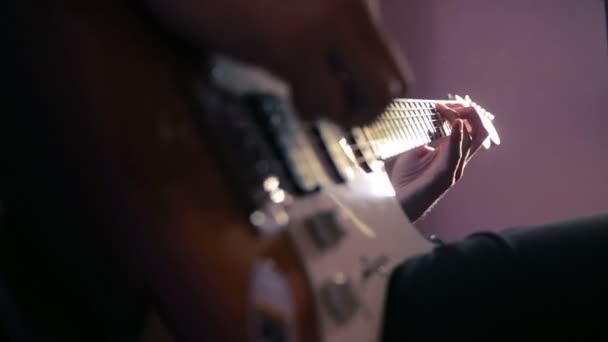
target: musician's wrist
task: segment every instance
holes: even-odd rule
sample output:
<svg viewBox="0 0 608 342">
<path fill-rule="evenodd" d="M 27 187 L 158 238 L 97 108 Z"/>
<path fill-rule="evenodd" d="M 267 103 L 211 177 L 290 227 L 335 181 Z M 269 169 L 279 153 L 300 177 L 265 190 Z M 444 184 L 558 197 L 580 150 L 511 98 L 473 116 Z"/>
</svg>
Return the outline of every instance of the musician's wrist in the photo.
<svg viewBox="0 0 608 342">
<path fill-rule="evenodd" d="M 423 189 L 419 189 L 405 193 L 397 194 L 401 206 L 407 217 L 413 222 L 420 220 L 425 214 L 429 212 L 432 208 L 449 189 L 449 187 L 441 186 L 435 185 L 437 186 L 430 186 Z"/>
<path fill-rule="evenodd" d="M 406 215 L 410 221 L 415 222 L 421 218 L 428 210 L 432 205 L 432 203 L 426 203 L 423 197 L 419 194 L 413 194 L 400 199 L 400 203 L 403 210 Z"/>
</svg>

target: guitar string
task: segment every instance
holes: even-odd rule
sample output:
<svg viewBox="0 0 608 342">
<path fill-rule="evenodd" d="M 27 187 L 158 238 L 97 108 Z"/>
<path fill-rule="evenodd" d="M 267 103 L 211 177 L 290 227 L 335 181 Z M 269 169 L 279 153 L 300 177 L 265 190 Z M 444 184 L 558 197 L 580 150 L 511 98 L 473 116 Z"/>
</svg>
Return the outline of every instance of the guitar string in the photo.
<svg viewBox="0 0 608 342">
<path fill-rule="evenodd" d="M 384 122 L 380 122 L 373 124 L 360 127 L 361 129 L 378 131 L 378 130 L 387 135 L 395 135 L 400 133 L 409 133 L 403 136 L 407 138 L 412 138 L 412 135 L 417 135 L 418 137 L 422 134 L 427 137 L 429 131 L 437 135 L 437 134 L 446 135 L 441 129 L 443 124 L 447 121 L 443 120 L 426 120 L 423 122 L 409 122 L 401 123 L 388 128 L 379 126 L 386 126 L 386 121 L 402 121 L 398 119 L 388 119 L 383 119 Z M 413 128 L 412 132 L 404 132 L 403 128 Z"/>
<path fill-rule="evenodd" d="M 425 130 L 430 128 L 434 130 L 440 128 L 434 125 L 438 123 L 443 123 L 447 121 L 442 119 L 435 119 L 419 120 L 404 118 L 382 118 L 369 125 L 363 126 L 363 128 L 368 128 L 373 129 L 374 127 L 382 125 L 388 123 L 393 126 L 391 130 L 401 130 L 408 127 L 417 126 L 424 128 Z"/>
<path fill-rule="evenodd" d="M 447 135 L 435 134 L 432 138 L 428 135 L 425 137 L 419 137 L 407 139 L 395 139 L 391 137 L 380 138 L 372 139 L 367 139 L 367 145 L 377 144 L 378 145 L 383 145 L 389 143 L 405 144 L 418 143 L 420 142 L 425 143 L 429 143 L 440 138 L 448 136 Z"/>
<path fill-rule="evenodd" d="M 441 102 L 437 101 L 424 101 L 396 100 L 387 106 L 387 109 L 373 122 L 369 125 L 360 127 L 366 139 L 363 143 L 368 146 L 359 146 L 360 143 L 349 144 L 354 151 L 362 152 L 362 149 L 371 149 L 374 154 L 395 155 L 413 148 L 427 144 L 439 138 L 449 135 L 444 125 L 447 120 L 442 118 L 433 105 Z M 397 144 L 403 146 L 398 153 L 386 153 L 388 143 L 394 146 Z M 360 162 L 360 156 L 356 159 Z"/>
<path fill-rule="evenodd" d="M 443 125 L 446 120 L 441 118 L 437 119 L 440 115 L 432 104 L 440 103 L 433 101 L 414 101 L 407 100 L 396 100 L 389 104 L 384 112 L 372 124 L 361 127 L 366 138 L 364 143 L 375 152 L 379 150 L 388 143 L 396 143 L 410 146 L 413 145 L 423 145 L 430 142 L 439 137 L 448 135 Z M 360 151 L 360 147 L 358 143 L 350 145 Z M 430 138 L 428 133 L 432 133 Z"/>
<path fill-rule="evenodd" d="M 397 139 L 389 137 L 378 139 L 369 140 L 363 143 L 359 142 L 354 144 L 350 144 L 351 149 L 363 152 L 371 149 L 375 153 L 381 152 L 387 150 L 389 145 L 393 147 L 397 146 L 401 146 L 403 150 L 405 150 L 430 143 L 442 137 L 444 137 L 447 135 L 439 134 L 435 134 L 432 138 L 428 135 L 423 138 L 419 137 L 408 139 Z"/>
<path fill-rule="evenodd" d="M 410 149 L 427 144 L 437 139 L 448 135 L 443 125 L 446 120 L 440 119 L 421 120 L 408 117 L 395 117 L 394 112 L 392 117 L 388 117 L 382 116 L 373 124 L 368 127 L 362 127 L 367 139 L 363 143 L 368 146 L 359 146 L 360 142 L 351 145 L 351 150 L 353 147 L 355 151 L 362 152 L 369 149 L 376 155 L 392 156 Z M 393 149 L 396 144 L 403 146 L 392 153 L 386 151 L 388 144 L 391 144 Z M 417 115 L 417 117 L 438 117 L 437 113 L 423 115 Z M 386 126 L 387 122 L 394 122 L 399 121 L 399 125 Z M 370 135 L 379 135 L 376 133 L 380 133 L 381 137 L 370 137 Z M 409 129 L 409 133 L 405 131 Z"/>
</svg>

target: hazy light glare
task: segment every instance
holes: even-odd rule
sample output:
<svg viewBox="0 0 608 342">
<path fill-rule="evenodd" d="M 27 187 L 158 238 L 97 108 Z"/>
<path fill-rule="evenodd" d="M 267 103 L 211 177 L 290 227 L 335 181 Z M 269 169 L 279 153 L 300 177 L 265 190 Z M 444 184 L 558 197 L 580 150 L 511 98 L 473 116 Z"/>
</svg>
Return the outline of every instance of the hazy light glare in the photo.
<svg viewBox="0 0 608 342">
<path fill-rule="evenodd" d="M 271 192 L 275 190 L 279 187 L 279 179 L 276 177 L 273 176 L 266 178 L 263 184 L 264 190 L 268 192 Z"/>
</svg>

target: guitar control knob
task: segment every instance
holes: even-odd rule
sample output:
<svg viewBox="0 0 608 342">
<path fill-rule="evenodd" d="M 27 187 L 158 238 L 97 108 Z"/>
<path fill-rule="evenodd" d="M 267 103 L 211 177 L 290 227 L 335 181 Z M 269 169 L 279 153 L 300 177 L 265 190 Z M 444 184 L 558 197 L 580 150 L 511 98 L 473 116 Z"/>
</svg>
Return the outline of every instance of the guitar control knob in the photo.
<svg viewBox="0 0 608 342">
<path fill-rule="evenodd" d="M 304 220 L 304 226 L 308 234 L 313 242 L 320 250 L 324 251 L 337 245 L 343 237 L 345 233 L 338 219 L 335 211 L 330 210 L 311 216 Z"/>
<path fill-rule="evenodd" d="M 338 323 L 344 323 L 351 319 L 355 314 L 360 306 L 360 303 L 351 283 L 344 274 L 339 273 L 334 276 L 334 278 L 324 283 L 320 289 L 320 297 L 322 301 L 322 304 L 332 318 Z"/>
</svg>

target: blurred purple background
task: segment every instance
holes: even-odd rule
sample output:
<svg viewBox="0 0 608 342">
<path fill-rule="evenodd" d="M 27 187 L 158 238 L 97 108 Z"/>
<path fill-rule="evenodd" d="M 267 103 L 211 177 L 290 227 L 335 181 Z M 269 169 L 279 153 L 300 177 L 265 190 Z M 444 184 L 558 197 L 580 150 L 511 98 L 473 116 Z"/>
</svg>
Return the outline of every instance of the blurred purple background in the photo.
<svg viewBox="0 0 608 342">
<path fill-rule="evenodd" d="M 535 224 L 608 210 L 608 64 L 608 52 L 603 2 L 599 0 L 519 0 L 499 1 L 477 0 L 384 0 L 386 18 L 415 71 L 417 82 L 410 97 L 443 98 L 448 92 L 471 95 L 474 100 L 496 115 L 495 123 L 504 143 L 491 151 L 483 151 L 470 163 L 462 180 L 418 226 L 426 232 L 434 233 L 447 240 L 452 240 L 480 230 L 497 230 L 514 226 Z"/>
</svg>

